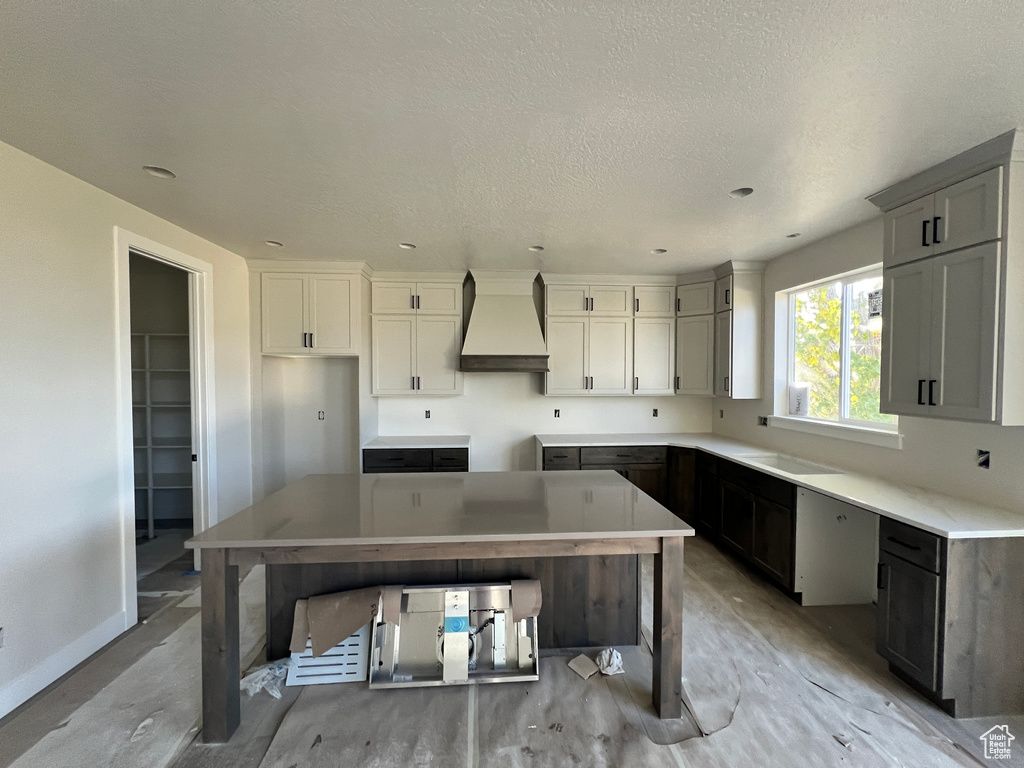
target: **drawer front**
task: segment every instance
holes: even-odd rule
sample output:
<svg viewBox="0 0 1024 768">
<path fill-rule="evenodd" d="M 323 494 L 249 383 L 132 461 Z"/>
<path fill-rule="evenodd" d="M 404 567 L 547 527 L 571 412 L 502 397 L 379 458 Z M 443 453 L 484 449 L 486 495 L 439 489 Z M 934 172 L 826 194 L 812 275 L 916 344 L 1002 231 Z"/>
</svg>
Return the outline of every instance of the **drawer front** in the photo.
<svg viewBox="0 0 1024 768">
<path fill-rule="evenodd" d="M 696 454 L 695 464 L 698 471 L 717 475 L 719 460 L 717 456 L 698 450 Z"/>
<path fill-rule="evenodd" d="M 443 471 L 468 471 L 468 466 L 469 460 L 468 456 L 469 452 L 467 448 L 444 448 L 444 449 L 432 449 L 432 462 L 434 470 Z"/>
<path fill-rule="evenodd" d="M 366 449 L 363 453 L 363 461 L 364 471 L 385 471 L 389 469 L 419 469 L 423 471 L 430 471 L 431 465 L 431 449 Z"/>
<path fill-rule="evenodd" d="M 757 473 L 751 489 L 756 495 L 766 500 L 790 509 L 795 509 L 795 500 L 796 486 L 787 481 L 762 473 Z"/>
<path fill-rule="evenodd" d="M 580 449 L 580 464 L 628 464 L 667 463 L 667 447 L 661 446 L 637 446 L 611 447 L 603 446 L 599 447 L 584 447 Z"/>
<path fill-rule="evenodd" d="M 879 536 L 879 545 L 880 549 L 935 573 L 941 573 L 943 569 L 942 556 L 943 538 L 931 533 L 882 516 L 880 521 Z"/>
<path fill-rule="evenodd" d="M 543 470 L 578 470 L 580 467 L 580 448 L 576 447 L 565 447 L 559 448 L 543 448 Z"/>
</svg>

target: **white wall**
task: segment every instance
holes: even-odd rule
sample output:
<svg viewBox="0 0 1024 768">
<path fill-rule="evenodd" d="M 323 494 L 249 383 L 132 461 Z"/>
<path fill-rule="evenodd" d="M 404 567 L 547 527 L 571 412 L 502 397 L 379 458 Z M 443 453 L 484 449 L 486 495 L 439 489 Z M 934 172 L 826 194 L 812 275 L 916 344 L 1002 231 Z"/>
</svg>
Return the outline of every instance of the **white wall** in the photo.
<svg viewBox="0 0 1024 768">
<path fill-rule="evenodd" d="M 120 227 L 213 265 L 217 435 L 218 505 L 221 519 L 250 504 L 252 484 L 247 269 L 241 258 L 4 144 L 0 146 L 0 467 L 0 622 L 6 639 L 0 651 L 0 716 L 6 713 L 125 629 L 122 514 L 119 508 L 115 339 L 114 227 Z"/>
<path fill-rule="evenodd" d="M 768 264 L 765 274 L 765 357 L 764 399 L 753 401 L 716 400 L 713 422 L 714 432 L 803 457 L 908 484 L 922 486 L 951 495 L 1018 510 L 1024 506 L 1024 481 L 1021 474 L 1021 457 L 1024 453 L 1024 427 L 1001 427 L 931 419 L 900 417 L 900 430 L 904 436 L 902 450 L 875 447 L 849 441 L 757 426 L 757 415 L 772 415 L 774 386 L 785 386 L 784 374 L 775 382 L 775 292 L 848 271 L 882 262 L 882 221 L 880 217 L 779 257 Z M 992 450 L 991 470 L 978 469 L 974 461 L 977 448 Z M 1024 350 L 1011 350 L 1011 354 L 1024 355 Z M 784 359 L 784 350 L 779 349 L 779 360 Z M 724 418 L 719 418 L 719 409 L 724 411 Z"/>
<path fill-rule="evenodd" d="M 535 434 L 555 433 L 660 432 L 710 432 L 710 398 L 682 397 L 547 397 L 541 394 L 541 374 L 507 373 L 475 373 L 465 375 L 464 395 L 454 397 L 378 397 L 379 434 L 388 436 L 407 435 L 466 434 L 471 435 L 471 469 L 475 471 L 531 470 L 536 468 Z M 560 418 L 554 418 L 553 411 L 560 408 Z M 660 410 L 657 419 L 652 416 L 653 408 Z M 424 417 L 428 408 L 432 414 L 430 420 Z"/>
</svg>

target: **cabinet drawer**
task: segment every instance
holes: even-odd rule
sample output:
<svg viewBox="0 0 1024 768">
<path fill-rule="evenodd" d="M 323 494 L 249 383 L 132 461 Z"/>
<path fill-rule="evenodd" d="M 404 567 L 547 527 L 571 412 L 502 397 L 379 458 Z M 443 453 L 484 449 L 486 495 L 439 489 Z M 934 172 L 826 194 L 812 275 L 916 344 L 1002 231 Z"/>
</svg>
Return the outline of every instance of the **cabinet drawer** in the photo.
<svg viewBox="0 0 1024 768">
<path fill-rule="evenodd" d="M 667 462 L 667 447 L 661 446 L 627 446 L 621 447 L 607 446 L 599 447 L 584 447 L 580 449 L 580 464 L 624 464 L 663 463 Z"/>
<path fill-rule="evenodd" d="M 378 472 L 382 470 L 397 469 L 419 469 L 423 471 L 430 471 L 432 459 L 430 449 L 368 449 L 363 451 L 363 464 L 365 472 Z"/>
<path fill-rule="evenodd" d="M 543 470 L 578 470 L 580 467 L 580 448 L 576 447 L 543 448 Z"/>
<path fill-rule="evenodd" d="M 468 449 L 463 448 L 432 449 L 432 465 L 435 470 L 446 471 L 468 471 Z"/>
<path fill-rule="evenodd" d="M 879 538 L 879 548 L 903 559 L 927 569 L 933 573 L 941 573 L 943 569 L 942 556 L 943 538 L 929 532 L 884 517 L 880 519 Z"/>
</svg>

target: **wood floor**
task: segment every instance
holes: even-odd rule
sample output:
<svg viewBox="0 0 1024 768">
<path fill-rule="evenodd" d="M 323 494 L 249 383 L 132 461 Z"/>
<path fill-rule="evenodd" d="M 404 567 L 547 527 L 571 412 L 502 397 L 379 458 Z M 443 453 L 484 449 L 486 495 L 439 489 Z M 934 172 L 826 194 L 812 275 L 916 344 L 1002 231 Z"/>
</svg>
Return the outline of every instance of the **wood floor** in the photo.
<svg viewBox="0 0 1024 768">
<path fill-rule="evenodd" d="M 360 684 L 286 689 L 279 701 L 263 692 L 243 702 L 243 725 L 229 744 L 208 747 L 199 741 L 198 596 L 175 596 L 148 620 L 0 723 L 0 767 L 31 768 L 90 765 L 160 768 L 293 768 L 339 766 L 698 766 L 702 767 L 903 766 L 914 768 L 985 765 L 980 737 L 991 726 L 1006 723 L 1013 734 L 1024 734 L 1024 717 L 954 721 L 892 677 L 873 650 L 873 607 L 802 608 L 699 538 L 687 541 L 684 619 L 684 682 L 691 717 L 669 722 L 657 720 L 650 703 L 650 561 L 644 561 L 644 624 L 648 647 L 623 649 L 626 675 L 581 680 L 565 666 L 569 655 L 544 655 L 539 683 L 372 692 Z M 243 657 L 257 658 L 262 644 L 262 571 L 258 567 L 243 579 Z M 1024 766 L 1024 739 L 1013 758 L 997 764 Z"/>
</svg>

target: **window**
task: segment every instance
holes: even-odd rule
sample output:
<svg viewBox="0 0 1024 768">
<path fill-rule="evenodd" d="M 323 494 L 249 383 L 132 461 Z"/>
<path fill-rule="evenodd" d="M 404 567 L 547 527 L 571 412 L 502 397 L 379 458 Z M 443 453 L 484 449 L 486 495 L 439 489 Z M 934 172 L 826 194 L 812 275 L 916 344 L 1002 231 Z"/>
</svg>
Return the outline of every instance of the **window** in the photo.
<svg viewBox="0 0 1024 768">
<path fill-rule="evenodd" d="M 807 417 L 814 420 L 856 426 L 896 430 L 897 417 L 879 412 L 881 348 L 881 317 L 869 319 L 869 294 L 882 288 L 882 271 L 876 268 L 797 289 L 789 293 L 789 362 L 788 381 L 791 387 L 809 386 Z"/>
</svg>

